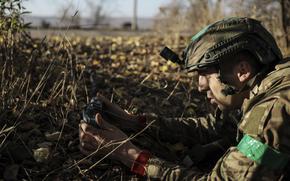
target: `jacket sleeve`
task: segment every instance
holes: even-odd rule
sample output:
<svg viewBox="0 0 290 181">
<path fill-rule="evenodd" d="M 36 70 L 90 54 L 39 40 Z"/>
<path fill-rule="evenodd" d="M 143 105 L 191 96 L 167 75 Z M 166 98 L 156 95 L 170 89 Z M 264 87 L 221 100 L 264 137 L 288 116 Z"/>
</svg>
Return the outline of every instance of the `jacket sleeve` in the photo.
<svg viewBox="0 0 290 181">
<path fill-rule="evenodd" d="M 173 118 L 157 117 L 153 117 L 150 119 L 156 121 L 148 128 L 147 133 L 161 141 L 173 143 L 180 142 L 184 144 L 192 144 L 190 145 L 199 144 L 205 144 L 219 138 L 218 130 L 215 118 L 211 115 L 205 117 L 193 118 Z"/>
<path fill-rule="evenodd" d="M 209 144 L 214 145 L 219 145 L 225 151 L 231 145 L 236 142 L 237 124 L 237 119 L 240 119 L 238 114 L 233 111 L 230 115 L 225 117 L 221 118 L 220 114 L 216 113 L 214 117 L 212 114 L 210 114 L 204 117 L 192 118 L 193 117 L 185 118 L 169 118 L 153 116 L 150 120 L 154 120 L 154 123 L 148 128 L 147 133 L 156 139 L 162 142 L 176 143 L 179 142 L 186 146 L 191 147 L 197 145 L 205 145 Z"/>
<path fill-rule="evenodd" d="M 154 157 L 150 158 L 147 163 L 145 171 L 148 177 L 153 178 L 157 178 L 161 180 L 276 180 L 280 179 L 287 174 L 287 170 L 289 166 L 282 169 L 277 169 L 269 168 L 269 166 L 254 161 L 249 157 L 245 155 L 236 147 L 231 147 L 218 161 L 212 170 L 208 173 L 204 173 L 197 169 L 188 169 L 179 165 L 176 165 Z M 268 146 L 274 150 L 280 152 L 289 156 L 290 150 L 289 146 L 290 142 L 289 134 L 290 130 L 290 111 L 289 102 L 281 99 L 277 99 L 257 106 L 251 111 L 251 115 L 246 116 L 242 123 L 242 129 L 245 134 L 249 134 L 255 139 Z M 253 126 L 245 126 L 248 124 L 253 123 L 253 121 L 258 121 L 257 126 L 257 130 L 253 128 L 255 124 L 250 124 Z M 253 120 L 252 114 L 257 118 L 261 116 L 266 119 L 259 119 Z M 265 153 L 263 159 L 268 159 Z M 258 113 L 264 109 L 263 113 Z M 254 130 L 259 132 L 250 132 Z"/>
</svg>

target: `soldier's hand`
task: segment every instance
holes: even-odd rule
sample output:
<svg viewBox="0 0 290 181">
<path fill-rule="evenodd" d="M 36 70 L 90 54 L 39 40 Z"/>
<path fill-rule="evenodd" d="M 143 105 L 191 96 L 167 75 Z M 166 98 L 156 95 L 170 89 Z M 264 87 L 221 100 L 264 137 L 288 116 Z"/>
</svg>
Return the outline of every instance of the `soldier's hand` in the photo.
<svg viewBox="0 0 290 181">
<path fill-rule="evenodd" d="M 113 152 L 108 156 L 112 159 L 118 160 L 130 167 L 134 161 L 137 157 L 140 151 L 140 150 L 129 141 L 127 135 L 125 134 L 119 129 L 106 121 L 102 118 L 100 114 L 96 114 L 96 121 L 100 128 L 93 127 L 85 123 L 81 123 L 79 126 L 80 149 L 83 153 L 87 155 L 93 153 L 93 152 L 98 155 L 104 156 L 110 152 Z"/>
<path fill-rule="evenodd" d="M 98 99 L 104 103 L 105 107 L 106 110 L 112 113 L 113 113 L 121 118 L 125 120 L 130 120 L 135 119 L 136 116 L 135 116 L 131 114 L 129 114 L 126 112 L 121 108 L 117 105 L 112 103 L 106 98 L 102 95 L 98 93 L 97 96 Z"/>
<path fill-rule="evenodd" d="M 131 114 L 128 113 L 121 108 L 117 105 L 112 103 L 106 98 L 100 94 L 98 92 L 97 97 L 98 99 L 103 102 L 105 108 L 105 112 L 106 111 L 116 116 L 112 116 L 111 120 L 110 121 L 114 122 L 114 125 L 117 125 L 119 128 L 127 130 L 139 131 L 140 130 L 145 126 L 146 118 L 145 116 L 139 116 Z"/>
</svg>

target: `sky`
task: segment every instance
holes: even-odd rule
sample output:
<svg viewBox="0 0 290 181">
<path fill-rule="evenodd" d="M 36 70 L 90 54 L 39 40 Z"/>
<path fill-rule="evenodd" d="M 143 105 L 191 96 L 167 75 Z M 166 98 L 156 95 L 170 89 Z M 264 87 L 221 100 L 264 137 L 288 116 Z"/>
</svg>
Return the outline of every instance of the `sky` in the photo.
<svg viewBox="0 0 290 181">
<path fill-rule="evenodd" d="M 27 11 L 30 11 L 32 16 L 39 16 L 43 17 L 52 16 L 60 16 L 63 11 L 64 7 L 71 5 L 72 9 L 73 9 L 71 13 L 73 15 L 77 11 L 83 17 L 88 17 L 92 16 L 92 11 L 96 6 L 95 2 L 103 2 L 103 9 L 106 16 L 119 17 L 131 17 L 133 13 L 133 0 L 23 0 L 23 4 Z M 165 5 L 171 1 L 169 0 L 137 0 L 138 7 L 137 11 L 138 17 L 151 17 L 155 16 L 158 12 L 160 6 Z M 88 1 L 89 2 L 93 2 L 93 5 L 89 5 Z"/>
</svg>

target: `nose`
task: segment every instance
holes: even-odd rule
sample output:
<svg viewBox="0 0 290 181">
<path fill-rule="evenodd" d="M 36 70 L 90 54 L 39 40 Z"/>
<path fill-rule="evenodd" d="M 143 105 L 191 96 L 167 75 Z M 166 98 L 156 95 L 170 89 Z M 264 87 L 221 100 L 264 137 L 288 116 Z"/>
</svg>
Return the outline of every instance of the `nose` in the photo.
<svg viewBox="0 0 290 181">
<path fill-rule="evenodd" d="M 199 75 L 198 84 L 198 91 L 201 92 L 207 91 L 209 86 L 208 87 L 208 82 L 207 77 L 203 75 Z"/>
</svg>

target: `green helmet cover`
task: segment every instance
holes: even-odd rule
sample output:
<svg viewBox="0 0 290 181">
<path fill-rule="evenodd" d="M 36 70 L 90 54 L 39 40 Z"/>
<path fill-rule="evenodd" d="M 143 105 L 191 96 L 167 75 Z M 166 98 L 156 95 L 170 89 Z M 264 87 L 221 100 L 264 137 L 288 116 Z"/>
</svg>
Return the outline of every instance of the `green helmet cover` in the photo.
<svg viewBox="0 0 290 181">
<path fill-rule="evenodd" d="M 197 70 L 211 66 L 218 65 L 226 56 L 233 55 L 241 51 L 246 50 L 253 54 L 260 63 L 264 65 L 268 65 L 273 63 L 282 59 L 282 54 L 275 41 L 273 37 L 261 24 L 261 22 L 254 19 L 243 17 L 234 17 L 221 20 L 207 26 L 191 38 L 191 42 L 183 52 L 183 62 L 184 68 L 190 71 Z"/>
</svg>

